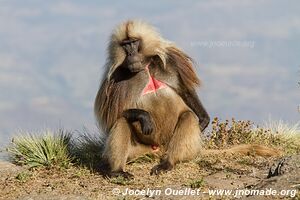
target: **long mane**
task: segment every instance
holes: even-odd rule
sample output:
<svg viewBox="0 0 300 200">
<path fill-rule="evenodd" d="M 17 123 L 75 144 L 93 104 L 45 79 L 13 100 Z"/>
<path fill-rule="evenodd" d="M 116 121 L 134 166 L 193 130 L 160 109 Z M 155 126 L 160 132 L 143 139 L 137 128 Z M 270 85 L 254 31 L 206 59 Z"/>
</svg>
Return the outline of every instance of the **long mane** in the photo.
<svg viewBox="0 0 300 200">
<path fill-rule="evenodd" d="M 185 53 L 181 50 L 175 46 L 171 46 L 166 49 L 167 61 L 167 63 L 171 65 L 171 67 L 175 68 L 175 69 L 179 75 L 180 78 L 185 87 L 190 90 L 196 88 L 194 87 L 200 86 L 200 81 L 194 69 L 193 64 L 194 63 L 192 59 Z"/>
<path fill-rule="evenodd" d="M 107 133 L 113 125 L 113 124 L 121 115 L 130 99 L 126 91 L 127 91 L 129 90 L 128 86 L 128 82 L 126 81 L 115 82 L 113 79 L 109 80 L 105 78 L 102 83 L 95 100 L 94 111 L 98 122 L 100 127 Z"/>
</svg>

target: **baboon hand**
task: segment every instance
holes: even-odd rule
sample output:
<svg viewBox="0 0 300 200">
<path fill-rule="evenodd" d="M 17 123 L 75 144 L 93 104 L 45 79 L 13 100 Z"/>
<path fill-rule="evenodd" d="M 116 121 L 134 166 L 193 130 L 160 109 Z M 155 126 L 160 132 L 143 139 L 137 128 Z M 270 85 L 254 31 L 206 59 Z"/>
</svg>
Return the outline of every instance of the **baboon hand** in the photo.
<svg viewBox="0 0 300 200">
<path fill-rule="evenodd" d="M 153 131 L 153 124 L 148 122 L 151 120 L 149 119 L 142 119 L 141 121 L 142 133 L 146 135 L 150 135 Z"/>
<path fill-rule="evenodd" d="M 129 123 L 132 123 L 137 121 L 140 122 L 141 129 L 142 133 L 146 135 L 150 135 L 153 131 L 154 129 L 154 125 L 150 115 L 148 112 L 140 109 L 129 109 L 123 112 L 123 116 L 126 118 Z"/>
</svg>

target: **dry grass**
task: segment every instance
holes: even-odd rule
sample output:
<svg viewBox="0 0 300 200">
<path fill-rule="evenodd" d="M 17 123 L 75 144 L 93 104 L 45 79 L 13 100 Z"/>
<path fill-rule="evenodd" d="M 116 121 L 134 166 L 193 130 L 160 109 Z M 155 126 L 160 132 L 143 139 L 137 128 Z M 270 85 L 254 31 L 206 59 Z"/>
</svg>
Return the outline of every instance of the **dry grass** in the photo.
<svg viewBox="0 0 300 200">
<path fill-rule="evenodd" d="M 90 169 L 95 168 L 101 161 L 101 156 L 104 146 L 105 138 L 99 134 L 91 134 L 87 129 L 83 129 L 77 138 L 72 138 L 70 132 L 61 129 L 55 132 L 47 130 L 41 132 L 37 134 L 22 132 L 12 140 L 12 144 L 8 148 L 13 162 L 20 165 L 28 165 L 29 167 L 48 166 L 67 166 L 72 162 L 79 165 L 88 167 Z M 259 144 L 276 148 L 282 150 L 287 154 L 293 154 L 300 153 L 300 131 L 299 124 L 289 125 L 281 121 L 277 122 L 270 120 L 262 127 L 255 126 L 252 122 L 248 121 L 226 120 L 223 122 L 217 118 L 212 121 L 212 131 L 204 140 L 205 148 L 210 149 L 222 149 L 241 144 Z M 156 158 L 151 155 L 145 155 L 129 163 L 140 163 L 153 162 Z"/>
<path fill-rule="evenodd" d="M 75 139 L 71 140 L 71 144 L 70 155 L 74 158 L 74 162 L 77 164 L 88 167 L 90 169 L 94 169 L 101 161 L 102 154 L 104 146 L 105 139 L 103 135 L 97 134 L 92 134 L 85 128 L 80 132 L 78 131 L 79 135 L 80 136 Z"/>
<path fill-rule="evenodd" d="M 233 117 L 231 121 L 227 120 L 221 122 L 218 118 L 214 118 L 212 122 L 212 129 L 211 133 L 205 140 L 206 148 L 212 149 L 217 148 L 226 148 L 234 145 L 243 144 L 259 144 L 276 148 L 284 151 L 285 153 L 290 154 L 300 153 L 300 128 L 299 123 L 294 125 L 290 125 L 281 121 L 274 121 L 270 120 L 261 127 L 256 126 L 250 121 L 237 121 Z"/>
<path fill-rule="evenodd" d="M 7 199 L 20 198 L 43 194 L 46 198 L 50 194 L 55 198 L 58 194 L 63 199 L 67 195 L 73 195 L 90 199 L 139 199 L 139 197 L 121 196 L 117 197 L 112 194 L 112 189 L 117 187 L 123 191 L 127 188 L 143 189 L 148 188 L 198 188 L 202 191 L 206 191 L 211 188 L 221 188 L 228 187 L 234 189 L 243 185 L 247 186 L 258 183 L 265 176 L 266 170 L 275 158 L 256 157 L 252 155 L 227 157 L 223 155 L 202 157 L 194 160 L 176 165 L 173 171 L 157 176 L 150 176 L 150 170 L 159 160 L 155 156 L 146 155 L 130 162 L 126 166 L 126 170 L 135 175 L 134 180 L 128 180 L 121 177 L 113 178 L 104 178 L 98 173 L 92 169 L 99 163 L 105 139 L 98 134 L 91 134 L 88 130 L 84 129 L 77 138 L 71 138 L 67 131 L 41 131 L 40 135 L 26 134 L 20 135 L 14 139 L 9 149 L 12 159 L 16 164 L 30 166 L 30 170 L 24 169 L 12 176 L 8 176 L 3 183 L 4 187 L 0 194 Z M 212 130 L 205 140 L 205 147 L 212 149 L 228 148 L 238 144 L 261 144 L 285 150 L 285 153 L 292 154 L 300 152 L 299 125 L 289 126 L 282 122 L 278 123 L 272 122 L 267 123 L 261 128 L 253 125 L 250 121 L 237 121 L 233 119 L 222 122 L 216 118 L 212 121 Z M 159 199 L 169 199 L 160 196 Z"/>
</svg>

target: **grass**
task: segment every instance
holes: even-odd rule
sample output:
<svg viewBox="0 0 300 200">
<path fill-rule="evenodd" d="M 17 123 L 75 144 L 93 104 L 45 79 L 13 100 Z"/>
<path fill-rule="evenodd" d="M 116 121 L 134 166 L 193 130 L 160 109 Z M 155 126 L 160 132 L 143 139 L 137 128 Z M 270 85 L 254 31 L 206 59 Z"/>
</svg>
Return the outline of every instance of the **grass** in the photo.
<svg viewBox="0 0 300 200">
<path fill-rule="evenodd" d="M 3 189 L 0 194 L 7 199 L 22 198 L 22 196 L 39 194 L 48 196 L 61 194 L 66 195 L 81 195 L 90 199 L 135 199 L 139 197 L 123 196 L 116 196 L 111 193 L 114 188 L 119 188 L 122 192 L 127 188 L 139 189 L 152 188 L 185 188 L 200 189 L 204 192 L 211 188 L 235 188 L 242 183 L 246 186 L 260 183 L 268 167 L 276 158 L 265 158 L 251 155 L 227 157 L 223 155 L 217 156 L 204 156 L 194 160 L 176 165 L 173 171 L 157 176 L 149 176 L 150 169 L 159 161 L 154 155 L 144 155 L 126 164 L 126 170 L 136 176 L 132 181 L 121 176 L 112 178 L 104 177 L 92 170 L 96 165 L 100 164 L 105 140 L 100 134 L 94 134 L 85 129 L 72 136 L 70 132 L 62 130 L 53 131 L 45 130 L 34 134 L 22 132 L 14 138 L 8 149 L 12 160 L 15 164 L 28 166 L 30 170 L 26 167 L 15 173 L 0 180 Z M 289 125 L 281 121 L 277 122 L 269 121 L 261 127 L 257 127 L 250 121 L 227 120 L 223 122 L 216 118 L 212 121 L 212 129 L 204 140 L 205 148 L 212 149 L 228 148 L 238 144 L 260 144 L 285 150 L 286 154 L 300 153 L 299 125 Z M 289 185 L 298 183 L 286 182 L 281 184 Z"/>
<path fill-rule="evenodd" d="M 18 165 L 25 165 L 31 168 L 44 166 L 49 167 L 57 166 L 60 167 L 68 167 L 71 163 L 87 167 L 92 170 L 101 160 L 101 155 L 103 151 L 104 143 L 104 138 L 99 135 L 91 134 L 88 130 L 84 128 L 77 138 L 72 138 L 72 133 L 61 129 L 57 131 L 44 130 L 34 134 L 25 132 L 20 132 L 17 136 L 13 138 L 11 143 L 7 149 L 10 155 L 12 162 Z"/>
<path fill-rule="evenodd" d="M 101 134 L 91 134 L 88 130 L 84 128 L 75 139 L 71 137 L 71 132 L 65 131 L 61 129 L 55 132 L 47 130 L 41 132 L 37 134 L 27 133 L 21 132 L 18 136 L 14 138 L 8 149 L 10 153 L 12 161 L 19 165 L 26 165 L 30 167 L 37 167 L 44 166 L 49 167 L 53 166 L 66 167 L 72 163 L 92 169 L 101 163 L 101 155 L 103 151 L 105 139 Z M 260 144 L 281 149 L 287 154 L 293 154 L 300 153 L 300 130 L 299 123 L 291 126 L 281 121 L 277 122 L 270 120 L 261 127 L 254 126 L 253 122 L 247 121 L 238 121 L 233 119 L 222 122 L 216 117 L 212 122 L 212 128 L 211 132 L 204 140 L 205 148 L 210 149 L 218 149 L 227 148 L 234 145 L 243 144 Z M 156 158 L 151 155 L 145 155 L 137 159 L 129 162 L 128 164 L 153 162 Z M 205 163 L 202 159 L 202 164 L 206 164 Z M 212 163 L 206 163 L 208 166 Z"/>
<path fill-rule="evenodd" d="M 232 117 L 231 121 L 227 120 L 223 122 L 216 118 L 212 121 L 212 130 L 210 135 L 205 138 L 205 144 L 206 148 L 212 149 L 217 148 L 226 148 L 234 145 L 243 144 L 259 144 L 263 145 L 277 148 L 283 150 L 287 154 L 293 154 L 300 153 L 300 124 L 289 125 L 289 124 L 282 121 L 274 121 L 270 120 L 261 127 L 256 126 L 250 121 L 237 121 Z"/>
<path fill-rule="evenodd" d="M 34 134 L 21 132 L 18 136 L 13 139 L 11 144 L 8 148 L 8 152 L 10 153 L 12 161 L 19 165 L 26 165 L 30 167 L 30 168 L 44 166 L 49 167 L 53 166 L 66 167 L 70 164 L 71 160 L 69 153 L 69 146 L 71 138 L 71 134 L 62 130 L 58 130 L 55 134 L 51 131 L 47 130 L 39 134 Z"/>
<path fill-rule="evenodd" d="M 274 142 L 275 146 L 281 146 L 283 150 L 284 149 L 287 154 L 295 154 L 300 153 L 300 122 L 293 124 L 295 125 L 290 125 L 282 120 L 276 121 L 270 119 L 264 124 L 263 128 L 269 132 L 269 135 L 274 136 L 272 137 L 276 139 L 275 140 Z"/>
<path fill-rule="evenodd" d="M 90 169 L 93 169 L 97 167 L 97 166 L 101 161 L 102 154 L 104 146 L 105 139 L 103 135 L 97 134 L 92 134 L 85 128 L 81 131 L 83 132 L 78 132 L 79 136 L 79 137 L 71 141 L 71 148 L 70 153 L 73 158 L 74 158 L 76 163 L 87 167 Z"/>
</svg>

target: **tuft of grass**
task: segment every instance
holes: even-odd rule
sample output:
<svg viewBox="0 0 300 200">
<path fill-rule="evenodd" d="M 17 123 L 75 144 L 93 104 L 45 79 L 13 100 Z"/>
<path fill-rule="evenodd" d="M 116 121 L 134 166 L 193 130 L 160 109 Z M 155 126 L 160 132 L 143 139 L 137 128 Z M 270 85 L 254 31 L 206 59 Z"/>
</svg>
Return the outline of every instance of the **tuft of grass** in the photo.
<svg viewBox="0 0 300 200">
<path fill-rule="evenodd" d="M 282 149 L 285 153 L 290 154 L 300 153 L 300 124 L 290 125 L 281 121 L 275 121 L 269 120 L 264 126 L 260 127 L 256 126 L 250 121 L 241 121 L 243 120 L 236 121 L 233 117 L 231 121 L 227 120 L 223 122 L 216 118 L 212 121 L 212 128 L 211 135 L 205 139 L 205 144 L 207 148 L 225 148 L 233 145 L 244 144 L 259 144 L 277 148 Z"/>
<path fill-rule="evenodd" d="M 72 163 L 82 165 L 92 169 L 97 168 L 97 165 L 101 164 L 102 155 L 105 141 L 104 135 L 98 134 L 91 134 L 85 127 L 82 132 L 79 132 L 79 136 L 73 140 L 71 133 L 60 129 L 56 131 L 45 130 L 37 133 L 20 132 L 12 141 L 12 142 L 7 149 L 10 154 L 11 161 L 16 164 L 29 166 L 30 168 L 43 166 L 50 167 L 54 166 L 65 167 Z"/>
<path fill-rule="evenodd" d="M 269 120 L 264 124 L 262 129 L 267 131 L 272 137 L 271 137 L 273 144 L 274 145 L 280 147 L 288 154 L 296 154 L 300 153 L 300 122 L 293 124 L 292 125 L 288 123 L 281 120 L 277 121 L 269 119 Z"/>
<path fill-rule="evenodd" d="M 72 148 L 70 152 L 73 158 L 75 158 L 75 162 L 88 167 L 90 169 L 98 168 L 96 167 L 101 163 L 102 155 L 104 149 L 105 139 L 104 135 L 98 134 L 91 134 L 85 127 L 82 132 L 79 133 L 79 137 L 72 143 Z"/>
<path fill-rule="evenodd" d="M 263 127 L 271 132 L 271 133 L 276 134 L 282 134 L 295 135 L 299 135 L 300 133 L 300 122 L 296 123 L 293 125 L 287 124 L 289 123 L 282 121 L 284 120 L 273 120 L 269 118 L 269 120 L 264 123 Z"/>
<path fill-rule="evenodd" d="M 30 167 L 30 168 L 35 167 L 43 166 L 50 167 L 55 166 L 66 167 L 71 163 L 71 158 L 68 152 L 70 147 L 71 133 L 61 129 L 55 133 L 49 130 L 42 131 L 40 134 L 33 134 L 21 132 L 18 136 L 13 139 L 10 145 L 7 150 L 10 154 L 10 157 L 13 162 L 19 165 L 26 165 Z"/>
</svg>

